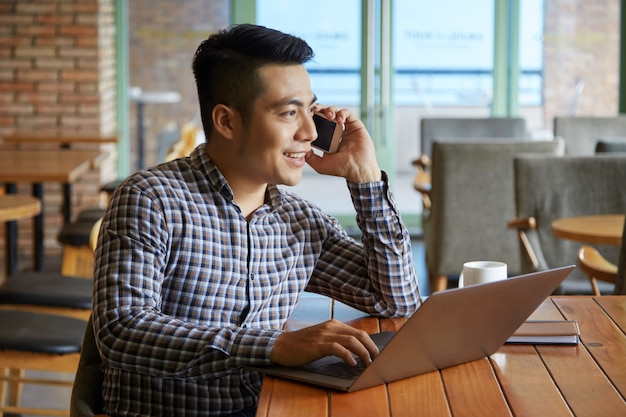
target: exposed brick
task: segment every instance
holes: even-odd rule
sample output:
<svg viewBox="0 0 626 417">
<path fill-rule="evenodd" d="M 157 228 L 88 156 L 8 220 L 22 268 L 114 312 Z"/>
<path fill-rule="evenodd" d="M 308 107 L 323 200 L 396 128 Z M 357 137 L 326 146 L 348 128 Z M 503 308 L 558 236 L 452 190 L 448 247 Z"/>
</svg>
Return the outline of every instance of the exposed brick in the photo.
<svg viewBox="0 0 626 417">
<path fill-rule="evenodd" d="M 75 45 L 75 38 L 71 37 L 54 36 L 52 37 L 38 37 L 34 39 L 34 46 L 49 46 L 60 47 L 64 48 L 67 47 L 71 47 Z"/>
<path fill-rule="evenodd" d="M 12 91 L 16 92 L 21 91 L 34 91 L 34 85 L 31 83 L 22 83 L 12 82 L 8 83 L 4 82 L 0 82 L 0 92 L 5 91 Z"/>
<path fill-rule="evenodd" d="M 30 59 L 2 59 L 4 60 L 0 60 L 0 68 L 23 69 L 27 69 L 32 67 L 32 60 Z"/>
<path fill-rule="evenodd" d="M 52 3 L 40 2 L 29 2 L 19 1 L 21 2 L 16 2 L 15 11 L 20 14 L 38 14 L 56 12 L 56 4 Z"/>
<path fill-rule="evenodd" d="M 55 81 L 59 79 L 59 75 L 58 71 L 52 70 L 18 70 L 16 78 L 18 82 L 25 82 L 29 81 L 34 82 L 46 82 Z"/>
<path fill-rule="evenodd" d="M 34 16 L 30 15 L 10 14 L 4 15 L 6 14 L 0 14 L 0 26 L 4 26 L 8 25 L 13 26 L 34 24 Z"/>
<path fill-rule="evenodd" d="M 57 103 L 58 95 L 54 93 L 19 93 L 16 98 L 16 102 L 25 103 Z"/>
<path fill-rule="evenodd" d="M 97 35 L 98 28 L 94 26 L 82 25 L 64 25 L 58 28 L 58 34 L 63 36 L 63 35 L 86 36 L 93 36 Z"/>
<path fill-rule="evenodd" d="M 76 86 L 75 83 L 69 82 L 59 82 L 55 83 L 41 83 L 36 86 L 36 91 L 45 92 L 72 92 L 76 90 Z"/>
<path fill-rule="evenodd" d="M 94 59 L 98 57 L 98 51 L 92 48 L 84 47 L 73 47 L 71 48 L 64 48 L 59 51 L 58 56 L 64 58 L 94 58 Z"/>
<path fill-rule="evenodd" d="M 5 127 L 10 126 L 8 127 L 12 127 L 15 123 L 15 121 L 14 117 L 7 115 L 0 115 L 0 126 Z"/>
<path fill-rule="evenodd" d="M 0 69 L 0 81 L 5 82 L 12 82 L 14 79 L 14 71 L 11 69 Z"/>
<path fill-rule="evenodd" d="M 58 58 L 36 58 L 34 61 L 34 69 L 71 69 L 75 68 L 76 64 L 73 60 L 62 59 Z"/>
<path fill-rule="evenodd" d="M 55 54 L 55 47 L 41 46 L 36 47 L 30 46 L 17 46 L 15 49 L 15 57 L 20 58 L 26 58 L 49 57 L 53 57 Z"/>
<path fill-rule="evenodd" d="M 4 35 L 0 36 L 0 47 L 11 47 L 21 45 L 27 45 L 27 46 L 31 44 L 31 40 L 26 38 L 16 36 L 12 36 L 12 33 L 9 37 L 9 35 Z"/>
<path fill-rule="evenodd" d="M 30 104 L 25 104 L 11 103 L 9 104 L 0 104 L 0 114 L 13 115 L 27 115 L 34 114 L 34 106 Z"/>
<path fill-rule="evenodd" d="M 67 14 L 41 14 L 35 17 L 36 23 L 49 24 L 54 24 L 61 25 L 68 24 L 74 22 L 74 16 Z"/>
<path fill-rule="evenodd" d="M 60 79 L 63 81 L 97 81 L 99 78 L 99 74 L 95 71 L 88 71 L 66 70 L 62 70 Z"/>
<path fill-rule="evenodd" d="M 16 118 L 16 128 L 26 130 L 36 128 L 48 127 L 50 128 L 58 126 L 58 118 L 55 114 L 55 116 L 33 116 L 23 117 L 21 116 Z"/>
<path fill-rule="evenodd" d="M 55 35 L 56 31 L 56 27 L 53 25 L 38 24 L 34 25 L 20 25 L 16 26 L 15 33 L 19 36 L 50 36 Z"/>
<path fill-rule="evenodd" d="M 77 105 L 65 104 L 40 104 L 36 106 L 36 113 L 39 115 L 75 115 L 79 114 Z"/>
<path fill-rule="evenodd" d="M 63 94 L 60 100 L 62 102 L 71 102 L 83 104 L 90 104 L 99 103 L 101 98 L 100 94 L 89 94 L 81 93 L 73 95 Z"/>
<path fill-rule="evenodd" d="M 62 2 L 59 6 L 59 11 L 63 13 L 70 13 L 74 14 L 85 13 L 95 13 L 99 11 L 99 5 L 97 1 L 93 0 L 84 1 L 73 3 L 66 2 Z"/>
</svg>

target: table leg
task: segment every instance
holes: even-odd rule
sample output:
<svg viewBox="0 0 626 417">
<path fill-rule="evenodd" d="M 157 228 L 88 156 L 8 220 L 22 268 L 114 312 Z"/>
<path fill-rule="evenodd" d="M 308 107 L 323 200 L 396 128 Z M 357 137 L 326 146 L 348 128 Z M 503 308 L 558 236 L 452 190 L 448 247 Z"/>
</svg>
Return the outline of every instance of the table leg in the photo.
<svg viewBox="0 0 626 417">
<path fill-rule="evenodd" d="M 138 156 L 137 169 L 139 170 L 144 168 L 145 161 L 144 157 L 145 151 L 145 140 L 144 133 L 145 135 L 144 116 L 144 103 L 141 101 L 137 101 L 137 146 L 138 144 L 137 152 Z"/>
<path fill-rule="evenodd" d="M 72 214 L 72 200 L 71 202 L 72 185 L 69 183 L 63 183 L 63 214 L 64 224 L 70 223 Z"/>
<path fill-rule="evenodd" d="M 40 200 L 41 204 L 41 212 L 33 218 L 34 240 L 34 245 L 33 249 L 34 257 L 34 269 L 41 272 L 44 268 L 45 251 L 44 250 L 44 211 L 43 188 L 43 184 L 39 183 L 34 183 L 32 186 L 32 195 Z"/>
<path fill-rule="evenodd" d="M 17 272 L 18 264 L 17 232 L 18 232 L 16 221 L 10 221 L 5 223 L 5 228 L 6 246 L 5 250 L 6 254 L 6 276 L 9 277 L 13 275 Z M 5 186 L 5 190 L 7 194 L 16 194 L 16 185 L 12 183 L 7 183 Z"/>
</svg>

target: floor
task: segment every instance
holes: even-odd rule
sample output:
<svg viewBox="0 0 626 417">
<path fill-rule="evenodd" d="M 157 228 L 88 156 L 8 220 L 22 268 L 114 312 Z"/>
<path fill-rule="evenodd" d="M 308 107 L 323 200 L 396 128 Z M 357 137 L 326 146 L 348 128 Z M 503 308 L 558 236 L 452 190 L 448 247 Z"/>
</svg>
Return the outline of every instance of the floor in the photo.
<svg viewBox="0 0 626 417">
<path fill-rule="evenodd" d="M 292 188 L 293 191 L 315 202 L 324 210 L 340 217 L 352 215 L 354 211 L 343 179 L 324 177 L 308 172 L 304 177 L 300 185 Z M 22 403 L 30 407 L 48 407 L 63 408 L 68 406 L 72 389 L 60 387 L 40 386 L 26 386 L 23 393 Z M 408 173 L 397 175 L 391 188 L 403 217 L 406 214 L 413 219 L 420 215 L 421 199 L 411 186 L 412 175 Z M 422 296 L 429 293 L 424 257 L 424 247 L 419 224 L 414 224 L 409 227 L 412 237 L 413 256 Z M 47 269 L 54 270 L 60 266 L 58 260 L 51 259 L 46 261 Z M 40 372 L 29 372 L 28 376 L 39 377 L 45 377 L 51 375 Z M 72 374 L 61 375 L 63 379 L 72 380 Z M 24 415 L 21 417 L 30 417 L 30 415 Z"/>
</svg>

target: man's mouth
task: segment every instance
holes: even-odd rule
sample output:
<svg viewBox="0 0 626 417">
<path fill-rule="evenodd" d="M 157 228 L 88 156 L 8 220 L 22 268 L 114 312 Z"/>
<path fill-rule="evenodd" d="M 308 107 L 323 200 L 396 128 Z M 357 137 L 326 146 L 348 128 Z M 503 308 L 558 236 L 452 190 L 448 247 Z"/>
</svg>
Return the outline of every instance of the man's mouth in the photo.
<svg viewBox="0 0 626 417">
<path fill-rule="evenodd" d="M 284 153 L 284 155 L 290 158 L 299 159 L 305 157 L 306 153 L 307 152 L 299 152 L 291 153 L 288 152 Z"/>
</svg>

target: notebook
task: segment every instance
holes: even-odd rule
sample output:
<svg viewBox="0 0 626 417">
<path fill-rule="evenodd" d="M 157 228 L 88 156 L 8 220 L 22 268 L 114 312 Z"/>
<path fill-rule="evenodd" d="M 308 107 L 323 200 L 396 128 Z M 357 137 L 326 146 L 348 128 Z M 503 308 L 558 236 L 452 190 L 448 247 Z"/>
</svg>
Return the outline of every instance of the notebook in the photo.
<svg viewBox="0 0 626 417">
<path fill-rule="evenodd" d="M 577 321 L 559 320 L 527 320 L 513 334 L 512 336 L 508 338 L 507 343 L 536 344 L 578 344 L 580 331 Z"/>
<path fill-rule="evenodd" d="M 343 391 L 351 392 L 471 361 L 486 357 L 496 352 L 533 312 L 543 302 L 576 267 L 567 266 L 519 276 L 500 281 L 437 292 L 429 296 L 421 306 L 397 333 L 388 332 L 372 335 L 372 339 L 379 347 L 379 353 L 368 367 L 351 367 L 337 357 L 331 356 L 320 359 L 300 368 L 275 365 L 250 368 L 263 373 Z M 358 375 L 341 375 L 355 371 Z"/>
</svg>

